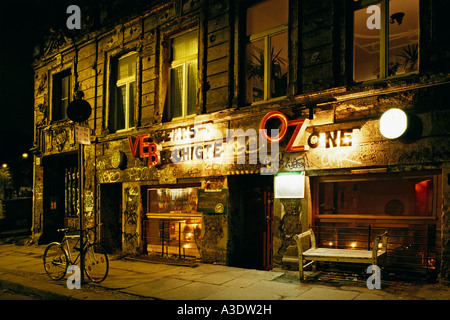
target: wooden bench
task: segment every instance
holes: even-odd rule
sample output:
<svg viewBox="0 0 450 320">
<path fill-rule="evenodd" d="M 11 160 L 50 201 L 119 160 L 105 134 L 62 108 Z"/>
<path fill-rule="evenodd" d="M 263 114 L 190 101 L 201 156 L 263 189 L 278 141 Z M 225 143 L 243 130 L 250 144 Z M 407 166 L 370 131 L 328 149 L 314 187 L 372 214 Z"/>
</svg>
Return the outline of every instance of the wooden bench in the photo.
<svg viewBox="0 0 450 320">
<path fill-rule="evenodd" d="M 379 258 L 386 254 L 387 249 L 388 233 L 385 232 L 375 238 L 372 250 L 345 249 L 323 248 L 317 248 L 313 230 L 311 229 L 303 233 L 295 235 L 294 237 L 297 243 L 298 253 L 298 259 L 294 259 L 299 262 L 299 272 L 300 280 L 304 280 L 304 268 L 318 261 L 340 262 L 353 263 L 362 263 L 366 264 L 377 265 Z M 310 249 L 303 251 L 302 243 L 301 239 L 307 236 L 310 236 Z M 288 262 L 293 262 L 293 258 L 287 257 L 282 260 Z M 305 261 L 312 261 L 305 265 Z M 382 247 L 378 248 L 380 243 L 382 243 Z"/>
</svg>

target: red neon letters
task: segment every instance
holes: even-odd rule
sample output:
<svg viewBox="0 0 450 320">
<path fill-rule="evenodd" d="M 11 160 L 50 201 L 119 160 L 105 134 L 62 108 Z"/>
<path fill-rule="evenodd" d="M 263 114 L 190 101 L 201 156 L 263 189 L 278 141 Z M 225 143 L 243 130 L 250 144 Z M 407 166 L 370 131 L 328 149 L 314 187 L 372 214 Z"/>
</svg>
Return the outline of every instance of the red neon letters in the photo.
<svg viewBox="0 0 450 320">
<path fill-rule="evenodd" d="M 277 142 L 283 139 L 286 134 L 288 126 L 297 126 L 286 148 L 286 152 L 305 151 L 305 145 L 299 145 L 299 141 L 304 133 L 309 121 L 310 120 L 306 119 L 288 120 L 286 116 L 282 113 L 278 111 L 274 111 L 267 113 L 261 121 L 260 126 L 260 131 L 262 138 L 269 142 Z M 268 120 L 273 118 L 278 118 L 281 123 L 281 128 L 279 133 L 276 137 L 271 137 L 267 135 L 266 124 Z"/>
<path fill-rule="evenodd" d="M 129 137 L 129 144 L 132 156 L 136 158 L 149 158 L 148 162 L 149 166 L 152 166 L 158 164 L 160 160 L 159 154 L 158 147 L 156 143 L 151 143 L 146 140 L 150 138 L 149 134 L 138 135 L 134 143 L 133 142 L 131 137 Z M 139 155 L 137 151 L 139 145 Z"/>
</svg>

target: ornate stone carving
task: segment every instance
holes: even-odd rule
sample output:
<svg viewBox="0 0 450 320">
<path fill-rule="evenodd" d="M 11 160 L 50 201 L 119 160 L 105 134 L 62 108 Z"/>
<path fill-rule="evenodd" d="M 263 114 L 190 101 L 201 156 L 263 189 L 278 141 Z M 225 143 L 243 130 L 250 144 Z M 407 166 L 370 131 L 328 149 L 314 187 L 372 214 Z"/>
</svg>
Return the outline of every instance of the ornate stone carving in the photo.
<svg viewBox="0 0 450 320">
<path fill-rule="evenodd" d="M 71 41 L 71 39 L 67 37 L 61 29 L 57 31 L 50 29 L 50 34 L 47 38 L 44 45 L 43 55 L 45 56 L 53 51 L 58 50 L 64 46 L 69 45 Z"/>
</svg>

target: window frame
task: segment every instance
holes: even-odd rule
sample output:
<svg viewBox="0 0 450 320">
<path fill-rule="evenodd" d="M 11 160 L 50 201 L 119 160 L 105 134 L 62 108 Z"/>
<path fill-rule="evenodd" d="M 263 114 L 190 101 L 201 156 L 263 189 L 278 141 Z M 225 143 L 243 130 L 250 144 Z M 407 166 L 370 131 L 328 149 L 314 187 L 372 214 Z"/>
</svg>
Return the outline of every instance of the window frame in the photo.
<svg viewBox="0 0 450 320">
<path fill-rule="evenodd" d="M 112 91 L 113 103 L 110 118 L 110 129 L 114 132 L 121 132 L 128 131 L 136 127 L 136 107 L 137 77 L 138 59 L 138 55 L 136 51 L 131 51 L 116 58 L 114 62 L 114 73 L 112 79 L 113 93 Z M 134 71 L 134 75 L 121 79 L 118 79 L 118 73 L 119 61 L 126 58 L 131 56 L 135 56 L 136 64 L 136 68 Z M 124 105 L 125 112 L 124 117 L 125 115 L 124 124 L 125 128 L 117 129 L 117 121 L 118 103 L 117 90 L 124 85 L 126 89 L 125 107 Z M 134 94 L 134 98 L 133 101 L 134 105 L 132 115 L 130 109 L 130 94 Z M 130 87 L 131 83 L 134 83 L 134 92 L 131 92 Z M 130 122 L 131 118 L 135 124 L 132 126 L 130 126 Z"/>
<path fill-rule="evenodd" d="M 408 76 L 414 74 L 418 74 L 420 70 L 420 7 L 419 5 L 418 26 L 419 29 L 418 34 L 418 66 L 417 70 L 389 76 L 389 0 L 354 0 L 352 14 L 353 19 L 352 24 L 353 28 L 352 37 L 352 46 L 353 50 L 352 57 L 352 82 L 359 83 L 374 82 Z M 379 62 L 380 74 L 379 78 L 372 79 L 368 80 L 358 81 L 355 80 L 355 57 L 354 53 L 355 49 L 354 38 L 355 32 L 354 19 L 354 15 L 357 10 L 365 9 L 371 5 L 375 5 L 380 3 L 380 60 Z"/>
<path fill-rule="evenodd" d="M 62 110 L 63 100 L 67 100 L 67 106 L 72 100 L 71 94 L 73 86 L 72 82 L 73 80 L 71 67 L 63 70 L 52 75 L 52 97 L 51 120 L 52 122 L 63 121 L 68 119 L 67 114 L 67 110 Z M 68 77 L 67 99 L 63 99 L 62 94 L 62 80 Z"/>
<path fill-rule="evenodd" d="M 199 83 L 196 81 L 196 100 L 194 108 L 194 113 L 188 115 L 188 108 L 189 110 L 188 101 L 188 90 L 186 90 L 189 81 L 188 76 L 188 65 L 191 63 L 195 63 L 197 67 L 197 73 L 199 76 L 199 50 L 200 52 L 199 29 L 197 28 L 193 28 L 177 34 L 170 36 L 169 40 L 170 59 L 168 69 L 168 105 L 170 117 L 170 121 L 182 120 L 188 118 L 195 117 L 197 113 L 199 87 Z M 197 52 L 198 53 L 183 57 L 173 61 L 173 48 L 172 50 L 173 39 L 195 31 L 197 32 Z M 172 100 L 172 94 L 173 90 L 172 85 L 172 70 L 180 67 L 184 68 L 182 77 L 183 81 L 182 86 L 182 99 L 181 116 L 175 117 L 171 116 L 174 114 L 174 106 Z"/>
<path fill-rule="evenodd" d="M 424 171 L 422 172 L 388 173 L 382 174 L 366 174 L 347 176 L 323 176 L 311 177 L 312 203 L 312 220 L 331 222 L 344 222 L 367 221 L 376 221 L 380 223 L 411 223 L 423 221 L 437 221 L 438 217 L 438 207 L 440 202 L 441 178 L 440 172 L 436 171 Z M 368 181 L 394 179 L 426 178 L 430 177 L 433 182 L 432 206 L 431 215 L 397 215 L 399 216 L 388 215 L 352 214 L 320 214 L 319 183 L 363 181 Z"/>
<path fill-rule="evenodd" d="M 270 59 L 264 59 L 264 80 L 263 88 L 264 86 L 263 100 L 259 101 L 252 102 L 251 105 L 262 103 L 279 99 L 284 99 L 287 95 L 276 97 L 271 98 L 271 78 L 270 80 L 271 72 L 271 63 L 272 59 L 271 54 L 271 38 L 284 33 L 288 33 L 288 23 L 286 23 L 248 36 L 248 40 L 246 45 L 259 41 L 264 40 L 264 57 L 270 57 Z M 288 62 L 288 69 L 289 67 L 289 60 Z M 247 73 L 246 76 L 247 79 Z M 287 89 L 287 83 L 286 86 Z"/>
<path fill-rule="evenodd" d="M 289 95 L 290 85 L 290 76 L 292 76 L 290 68 L 291 64 L 295 63 L 295 52 L 291 52 L 291 46 L 290 42 L 291 36 L 291 32 L 295 32 L 295 30 L 291 30 L 290 25 L 292 16 L 291 7 L 291 0 L 287 0 L 288 9 L 286 22 L 279 25 L 270 27 L 264 30 L 249 34 L 247 34 L 247 28 L 248 24 L 247 17 L 247 13 L 249 9 L 256 5 L 261 4 L 262 0 L 252 0 L 242 5 L 239 15 L 239 20 L 243 22 L 238 29 L 242 36 L 239 42 L 239 49 L 242 53 L 238 57 L 241 71 L 236 71 L 240 73 L 237 85 L 241 87 L 239 91 L 239 101 L 244 105 L 251 106 L 279 101 L 285 99 Z M 287 54 L 286 75 L 286 91 L 284 95 L 275 97 L 271 97 L 271 62 L 272 59 L 264 59 L 263 98 L 258 101 L 253 101 L 249 102 L 247 98 L 248 93 L 248 45 L 261 40 L 264 42 L 264 57 L 271 57 L 271 38 L 282 34 L 286 33 L 287 38 L 286 49 Z"/>
</svg>

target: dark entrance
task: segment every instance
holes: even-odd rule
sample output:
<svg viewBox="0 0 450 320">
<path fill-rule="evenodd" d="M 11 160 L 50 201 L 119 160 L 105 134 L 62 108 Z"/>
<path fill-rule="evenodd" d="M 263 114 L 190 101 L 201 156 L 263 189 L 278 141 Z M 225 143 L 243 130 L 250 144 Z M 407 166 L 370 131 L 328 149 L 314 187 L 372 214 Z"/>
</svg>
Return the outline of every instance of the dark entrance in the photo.
<svg viewBox="0 0 450 320">
<path fill-rule="evenodd" d="M 272 204 L 273 194 L 272 196 L 273 176 L 251 175 L 228 176 L 228 183 L 230 198 L 230 209 L 228 213 L 228 225 L 229 243 L 228 264 L 233 266 L 268 270 L 272 268 L 272 258 L 273 254 L 272 249 L 272 221 L 273 215 Z"/>
<path fill-rule="evenodd" d="M 40 240 L 44 242 L 56 241 L 60 240 L 61 236 L 57 231 L 58 228 L 70 227 L 69 219 L 77 220 L 78 214 L 78 180 L 77 176 L 78 172 L 77 153 L 72 153 L 64 155 L 56 155 L 43 158 L 44 175 L 43 196 L 43 234 Z"/>
<path fill-rule="evenodd" d="M 103 247 L 108 253 L 113 253 L 122 250 L 122 183 L 113 183 L 111 184 L 102 184 L 100 188 L 100 218 L 101 222 L 100 233 L 100 240 Z"/>
</svg>

